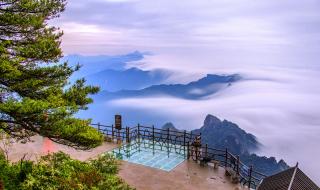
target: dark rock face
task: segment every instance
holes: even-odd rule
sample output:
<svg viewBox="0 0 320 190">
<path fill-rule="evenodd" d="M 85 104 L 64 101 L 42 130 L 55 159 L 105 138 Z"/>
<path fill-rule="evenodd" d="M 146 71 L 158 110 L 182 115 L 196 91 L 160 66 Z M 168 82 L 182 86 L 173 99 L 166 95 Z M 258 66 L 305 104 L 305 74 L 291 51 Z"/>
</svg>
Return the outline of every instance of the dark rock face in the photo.
<svg viewBox="0 0 320 190">
<path fill-rule="evenodd" d="M 209 114 L 210 115 L 207 115 L 204 122 L 204 126 L 202 127 L 211 127 L 209 126 L 214 127 L 219 126 L 221 124 L 221 120 L 218 118 L 214 116 Z"/>
<path fill-rule="evenodd" d="M 207 115 L 204 121 L 203 126 L 199 129 L 193 130 L 192 132 L 197 134 L 201 133 L 201 140 L 203 144 L 208 144 L 208 146 L 213 148 L 222 149 L 228 148 L 228 151 L 235 155 L 239 155 L 242 162 L 248 166 L 253 165 L 256 171 L 263 173 L 267 175 L 271 175 L 277 173 L 286 169 L 289 167 L 283 159 L 277 162 L 276 158 L 272 157 L 259 156 L 251 153 L 259 148 L 260 144 L 257 140 L 255 136 L 247 132 L 240 128 L 234 123 L 230 122 L 226 120 L 221 121 L 220 119 L 212 115 Z M 171 131 L 177 130 L 172 123 L 168 123 L 163 126 L 163 130 L 164 129 L 170 128 Z"/>
<path fill-rule="evenodd" d="M 221 121 L 220 119 L 216 117 L 211 115 L 207 115 L 203 125 L 200 129 L 194 130 L 193 132 L 202 134 L 202 143 L 207 144 L 211 146 L 223 149 L 227 148 L 236 155 L 247 154 L 257 149 L 258 149 L 259 144 L 255 137 L 251 134 L 247 133 L 235 124 L 226 120 Z"/>
</svg>

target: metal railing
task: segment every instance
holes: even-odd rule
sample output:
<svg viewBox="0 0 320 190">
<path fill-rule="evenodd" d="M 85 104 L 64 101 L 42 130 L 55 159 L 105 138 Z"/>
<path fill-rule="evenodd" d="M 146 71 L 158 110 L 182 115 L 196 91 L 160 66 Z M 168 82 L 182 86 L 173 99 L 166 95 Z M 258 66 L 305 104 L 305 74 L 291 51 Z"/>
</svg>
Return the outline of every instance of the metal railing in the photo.
<svg viewBox="0 0 320 190">
<path fill-rule="evenodd" d="M 188 159 L 192 159 L 195 161 L 201 161 L 206 160 L 207 162 L 214 161 L 218 161 L 219 166 L 226 168 L 232 169 L 239 177 L 240 183 L 250 188 L 256 189 L 261 180 L 267 176 L 261 173 L 254 170 L 253 166 L 247 166 L 241 161 L 239 156 L 235 156 L 227 149 L 223 150 L 210 147 L 206 144 L 196 148 L 192 146 L 195 138 L 202 134 L 195 134 L 186 130 L 182 131 L 178 130 L 162 129 L 156 128 L 153 126 L 151 127 L 139 125 L 132 127 L 126 127 L 120 130 L 116 130 L 113 125 L 102 125 L 99 123 L 95 124 L 90 124 L 99 130 L 100 132 L 104 134 L 106 139 L 111 141 L 115 141 L 129 143 L 144 143 L 148 141 L 153 144 L 158 144 L 161 148 L 164 147 L 174 149 L 176 153 L 182 154 Z"/>
</svg>

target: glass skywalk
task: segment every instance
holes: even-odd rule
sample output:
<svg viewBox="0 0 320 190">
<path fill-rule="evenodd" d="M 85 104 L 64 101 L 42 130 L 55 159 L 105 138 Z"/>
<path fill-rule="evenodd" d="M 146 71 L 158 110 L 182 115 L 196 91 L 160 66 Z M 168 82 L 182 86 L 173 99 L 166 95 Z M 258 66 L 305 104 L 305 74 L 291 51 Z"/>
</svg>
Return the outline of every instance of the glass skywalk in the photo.
<svg viewBox="0 0 320 190">
<path fill-rule="evenodd" d="M 163 142 L 154 142 L 146 140 L 139 141 L 141 142 L 134 141 L 128 144 L 123 145 L 111 151 L 111 153 L 119 159 L 133 163 L 155 168 L 167 171 L 171 171 L 173 169 L 185 160 L 185 151 L 182 145 L 175 145 Z"/>
</svg>

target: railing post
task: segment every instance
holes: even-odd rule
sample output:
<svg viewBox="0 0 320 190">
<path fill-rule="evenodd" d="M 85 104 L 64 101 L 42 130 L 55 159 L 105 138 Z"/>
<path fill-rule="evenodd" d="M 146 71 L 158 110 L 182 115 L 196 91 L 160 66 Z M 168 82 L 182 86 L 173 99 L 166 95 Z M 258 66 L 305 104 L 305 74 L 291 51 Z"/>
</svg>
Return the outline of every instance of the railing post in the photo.
<svg viewBox="0 0 320 190">
<path fill-rule="evenodd" d="M 167 145 L 166 145 L 168 157 L 169 157 L 170 152 L 169 149 L 169 134 L 170 132 L 168 127 L 167 130 L 167 136 L 166 141 L 167 139 Z"/>
<path fill-rule="evenodd" d="M 205 156 L 207 159 L 208 155 L 208 144 L 206 144 L 205 147 Z"/>
<path fill-rule="evenodd" d="M 155 129 L 153 124 L 152 126 L 152 137 L 153 145 L 152 143 L 153 147 L 152 145 L 153 151 L 153 155 L 155 151 Z"/>
<path fill-rule="evenodd" d="M 167 128 L 167 148 L 169 148 L 169 140 L 170 128 Z"/>
<path fill-rule="evenodd" d="M 155 129 L 153 124 L 152 129 L 152 137 L 153 143 L 154 145 L 155 135 Z"/>
<path fill-rule="evenodd" d="M 114 125 L 112 123 L 112 142 L 114 139 Z"/>
<path fill-rule="evenodd" d="M 191 158 L 190 157 L 190 145 L 188 144 L 190 144 L 188 140 L 187 145 L 187 159 Z"/>
<path fill-rule="evenodd" d="M 225 168 L 228 167 L 228 150 L 226 147 L 225 152 Z"/>
<path fill-rule="evenodd" d="M 250 190 L 251 186 L 252 178 L 252 174 L 253 166 L 251 165 L 249 169 L 249 174 L 248 187 Z"/>
<path fill-rule="evenodd" d="M 191 130 L 190 135 L 190 139 L 188 141 L 188 152 L 189 156 L 188 154 L 188 160 L 190 157 L 190 152 L 192 157 L 193 153 L 189 151 L 193 151 L 191 150 L 190 149 L 190 140 L 192 144 L 193 140 L 193 135 Z"/>
<path fill-rule="evenodd" d="M 184 153 L 184 157 L 186 154 L 186 148 L 185 150 L 186 144 L 186 130 L 184 130 L 184 138 L 183 143 Z"/>
<path fill-rule="evenodd" d="M 101 128 L 100 130 L 100 122 L 98 122 L 98 130 L 100 133 Z"/>
<path fill-rule="evenodd" d="M 237 166 L 236 171 L 239 176 L 240 172 L 240 157 L 238 154 L 237 159 Z"/>
<path fill-rule="evenodd" d="M 138 130 L 138 143 L 140 143 L 140 124 L 138 122 L 138 128 L 137 126 Z"/>
<path fill-rule="evenodd" d="M 129 127 L 126 127 L 126 139 L 127 143 L 130 143 L 130 137 L 129 134 L 130 136 L 130 131 Z"/>
<path fill-rule="evenodd" d="M 129 139 L 129 143 L 131 143 L 131 136 L 130 127 L 128 127 Z"/>
</svg>

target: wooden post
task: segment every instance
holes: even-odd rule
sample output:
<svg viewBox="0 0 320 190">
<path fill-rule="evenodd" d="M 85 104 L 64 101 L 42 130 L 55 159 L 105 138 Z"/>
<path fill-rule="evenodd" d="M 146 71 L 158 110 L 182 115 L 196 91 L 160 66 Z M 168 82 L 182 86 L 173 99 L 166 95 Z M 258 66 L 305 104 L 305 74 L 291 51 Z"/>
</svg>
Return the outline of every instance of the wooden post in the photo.
<svg viewBox="0 0 320 190">
<path fill-rule="evenodd" d="M 250 190 L 251 186 L 252 178 L 252 174 L 253 166 L 251 165 L 249 170 L 249 174 L 248 187 Z"/>
<path fill-rule="evenodd" d="M 228 149 L 226 147 L 225 152 L 225 167 L 228 167 Z"/>
<path fill-rule="evenodd" d="M 238 154 L 237 159 L 237 166 L 236 171 L 239 176 L 240 172 L 240 157 Z"/>
</svg>

